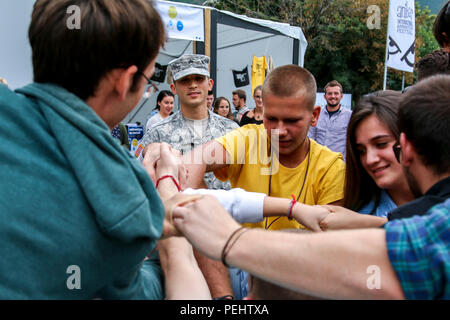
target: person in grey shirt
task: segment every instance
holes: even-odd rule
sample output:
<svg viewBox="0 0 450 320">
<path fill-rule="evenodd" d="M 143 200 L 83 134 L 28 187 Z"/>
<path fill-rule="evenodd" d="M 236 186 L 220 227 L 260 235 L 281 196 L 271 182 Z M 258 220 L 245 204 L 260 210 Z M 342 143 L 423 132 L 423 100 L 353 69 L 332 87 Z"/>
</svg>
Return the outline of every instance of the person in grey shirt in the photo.
<svg viewBox="0 0 450 320">
<path fill-rule="evenodd" d="M 309 130 L 308 136 L 320 144 L 326 146 L 333 151 L 342 153 L 345 160 L 346 136 L 347 128 L 352 112 L 350 109 L 342 106 L 341 101 L 343 97 L 343 89 L 341 84 L 338 81 L 334 80 L 325 85 L 325 93 L 324 97 L 327 103 L 325 107 L 322 108 L 317 125 L 314 127 L 311 126 Z"/>
</svg>

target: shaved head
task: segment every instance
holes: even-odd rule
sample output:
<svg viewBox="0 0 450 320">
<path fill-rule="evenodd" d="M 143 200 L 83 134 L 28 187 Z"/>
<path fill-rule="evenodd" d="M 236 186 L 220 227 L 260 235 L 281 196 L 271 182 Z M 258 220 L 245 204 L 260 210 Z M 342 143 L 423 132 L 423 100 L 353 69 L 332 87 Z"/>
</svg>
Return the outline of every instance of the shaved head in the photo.
<svg viewBox="0 0 450 320">
<path fill-rule="evenodd" d="M 316 82 L 314 76 L 307 70 L 296 65 L 286 65 L 277 68 L 270 72 L 265 81 L 263 87 L 263 99 L 266 94 L 275 95 L 279 97 L 294 97 L 303 96 L 307 102 L 309 108 L 312 110 L 315 104 L 317 88 Z"/>
</svg>

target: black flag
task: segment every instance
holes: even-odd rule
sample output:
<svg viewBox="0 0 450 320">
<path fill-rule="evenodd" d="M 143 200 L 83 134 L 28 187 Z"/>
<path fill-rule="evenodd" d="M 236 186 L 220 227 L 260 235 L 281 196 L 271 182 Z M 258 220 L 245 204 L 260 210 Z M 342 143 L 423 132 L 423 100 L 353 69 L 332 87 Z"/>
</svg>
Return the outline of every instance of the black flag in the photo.
<svg viewBox="0 0 450 320">
<path fill-rule="evenodd" d="M 166 75 L 167 65 L 163 66 L 158 63 L 156 63 L 155 66 L 155 70 L 154 74 L 151 79 L 151 80 L 162 83 L 163 82 L 164 82 Z"/>
<path fill-rule="evenodd" d="M 249 85 L 249 80 L 248 67 L 246 67 L 241 71 L 232 70 L 233 74 L 234 82 L 236 87 L 242 87 L 248 85 Z"/>
</svg>

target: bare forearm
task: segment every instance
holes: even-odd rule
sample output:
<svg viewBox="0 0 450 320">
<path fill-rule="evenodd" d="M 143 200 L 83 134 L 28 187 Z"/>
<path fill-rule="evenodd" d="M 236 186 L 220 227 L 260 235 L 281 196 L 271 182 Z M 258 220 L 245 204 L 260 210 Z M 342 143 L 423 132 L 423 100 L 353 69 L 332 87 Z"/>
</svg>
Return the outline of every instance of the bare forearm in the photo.
<svg viewBox="0 0 450 320">
<path fill-rule="evenodd" d="M 324 218 L 320 223 L 321 228 L 324 230 L 353 229 L 366 228 L 377 228 L 383 226 L 388 220 L 385 218 L 363 214 L 358 213 L 348 209 L 338 206 L 324 206 L 331 209 L 332 213 Z"/>
<path fill-rule="evenodd" d="M 176 185 L 172 179 L 171 178 L 167 178 L 160 181 L 157 189 L 158 193 L 163 201 L 171 197 L 177 193 L 178 193 L 178 189 Z"/>
<path fill-rule="evenodd" d="M 211 297 L 207 284 L 199 268 L 192 252 L 192 248 L 184 238 L 170 238 L 165 240 L 161 240 L 158 244 L 158 249 L 162 268 L 165 276 L 166 298 L 170 300 L 194 300 L 201 299 L 209 300 Z"/>
<path fill-rule="evenodd" d="M 228 269 L 224 266 L 221 262 L 210 259 L 200 253 L 194 249 L 194 255 L 197 261 L 199 267 L 202 272 L 205 279 L 207 283 L 212 297 L 220 297 L 228 295 L 233 295 Z"/>
<path fill-rule="evenodd" d="M 227 263 L 246 270 L 253 274 L 306 294 L 323 298 L 342 299 L 369 299 L 380 298 L 384 299 L 403 298 L 403 293 L 401 287 L 388 259 L 384 237 L 384 230 L 362 230 L 331 232 L 324 234 L 292 234 L 277 232 L 265 232 L 261 230 L 252 230 L 244 234 L 230 251 L 227 257 Z M 371 275 L 367 271 L 370 266 L 376 266 L 380 271 L 381 289 L 369 289 L 367 283 Z"/>
<path fill-rule="evenodd" d="M 279 216 L 283 216 L 288 214 L 288 212 L 290 204 L 290 199 L 271 197 L 265 197 L 264 200 L 263 215 L 264 217 Z"/>
<path fill-rule="evenodd" d="M 271 281 L 302 293 L 323 298 L 345 299 L 404 298 L 402 289 L 388 258 L 384 229 L 371 229 L 346 230 L 304 234 L 298 234 L 252 229 L 242 234 L 232 246 L 227 248 L 226 262 L 238 268 L 243 269 L 261 278 Z M 213 196 L 206 195 L 201 199 L 186 206 L 177 208 L 174 212 L 174 224 L 189 240 L 196 248 L 213 259 L 220 260 L 224 246 L 235 231 L 240 229 L 240 225 L 234 221 Z M 379 270 L 380 289 L 369 289 L 368 282 L 371 276 L 368 272 L 369 266 Z"/>
<path fill-rule="evenodd" d="M 382 226 L 389 221 L 385 218 L 374 216 L 367 215 L 363 214 L 359 214 L 357 218 L 355 219 L 354 224 L 352 228 L 377 228 Z"/>
<path fill-rule="evenodd" d="M 228 162 L 228 154 L 221 144 L 213 140 L 192 150 L 183 156 L 183 162 L 188 170 L 187 186 L 196 189 L 205 187 L 203 179 L 205 173 L 210 172 L 225 167 Z"/>
</svg>

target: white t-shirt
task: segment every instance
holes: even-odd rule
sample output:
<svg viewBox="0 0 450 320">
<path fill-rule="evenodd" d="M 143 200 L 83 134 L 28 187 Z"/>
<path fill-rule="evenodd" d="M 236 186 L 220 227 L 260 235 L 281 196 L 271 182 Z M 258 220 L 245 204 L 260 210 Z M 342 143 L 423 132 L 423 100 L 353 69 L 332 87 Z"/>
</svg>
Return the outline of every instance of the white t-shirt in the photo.
<svg viewBox="0 0 450 320">
<path fill-rule="evenodd" d="M 194 120 L 186 118 L 186 122 L 187 124 L 192 130 L 196 138 L 200 139 L 205 136 L 205 134 L 209 119 L 207 118 L 200 120 Z"/>
<path fill-rule="evenodd" d="M 162 120 L 163 120 L 159 112 L 154 115 L 155 116 L 150 117 L 148 121 L 147 122 L 145 129 L 147 130 L 152 126 Z"/>
</svg>

